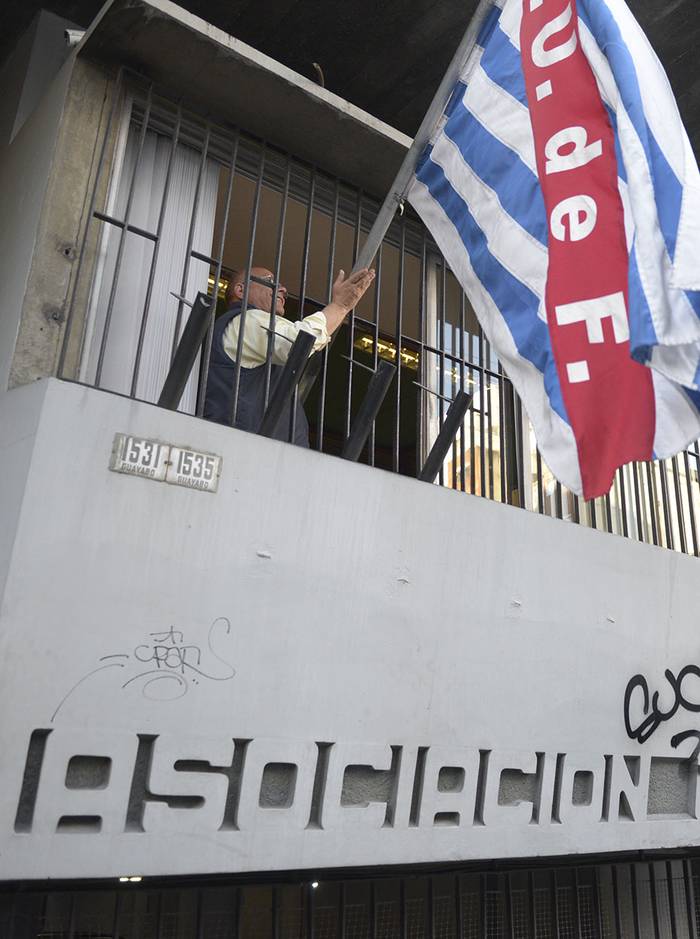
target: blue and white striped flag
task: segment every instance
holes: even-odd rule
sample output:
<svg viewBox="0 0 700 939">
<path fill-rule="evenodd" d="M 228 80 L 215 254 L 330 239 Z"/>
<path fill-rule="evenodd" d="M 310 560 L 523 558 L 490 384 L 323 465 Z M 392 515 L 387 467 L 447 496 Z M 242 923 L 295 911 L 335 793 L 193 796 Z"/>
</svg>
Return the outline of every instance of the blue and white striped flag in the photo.
<svg viewBox="0 0 700 939">
<path fill-rule="evenodd" d="M 662 66 L 623 0 L 505 0 L 492 7 L 430 143 L 420 159 L 408 195 L 465 290 L 486 333 L 527 409 L 542 454 L 554 474 L 570 489 L 589 498 L 608 492 L 617 468 L 629 461 L 672 456 L 700 435 L 700 173 Z"/>
</svg>

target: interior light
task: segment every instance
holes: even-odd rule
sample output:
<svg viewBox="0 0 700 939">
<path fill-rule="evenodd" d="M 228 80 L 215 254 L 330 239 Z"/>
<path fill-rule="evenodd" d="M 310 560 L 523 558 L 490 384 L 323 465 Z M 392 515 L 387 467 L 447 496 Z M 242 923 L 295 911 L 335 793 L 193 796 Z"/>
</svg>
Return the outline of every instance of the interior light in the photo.
<svg viewBox="0 0 700 939">
<path fill-rule="evenodd" d="M 119 878 L 119 882 L 124 883 L 124 882 L 128 882 L 129 878 L 125 876 L 120 876 Z"/>
<path fill-rule="evenodd" d="M 129 882 L 140 882 L 142 881 L 142 877 L 140 876 L 131 876 L 128 878 Z"/>
<path fill-rule="evenodd" d="M 315 881 L 311 883 L 311 887 L 315 890 L 318 886 L 318 882 Z"/>
</svg>

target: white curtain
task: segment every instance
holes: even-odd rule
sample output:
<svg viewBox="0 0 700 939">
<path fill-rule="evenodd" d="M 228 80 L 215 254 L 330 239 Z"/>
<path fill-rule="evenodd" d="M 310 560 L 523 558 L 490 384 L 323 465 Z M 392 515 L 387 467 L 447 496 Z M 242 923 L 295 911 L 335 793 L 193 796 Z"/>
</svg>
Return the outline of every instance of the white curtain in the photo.
<svg viewBox="0 0 700 939">
<path fill-rule="evenodd" d="M 173 154 L 170 180 L 150 299 L 135 397 L 156 402 L 169 368 L 179 303 L 171 293 L 182 294 L 192 303 L 198 291 L 207 291 L 209 263 L 191 259 L 184 291 L 182 281 L 187 258 L 187 246 L 202 155 L 186 146 L 178 146 Z M 99 386 L 129 395 L 155 245 L 152 241 L 132 232 L 126 233 L 118 277 L 115 285 L 116 263 L 122 231 L 105 222 L 90 305 L 85 381 L 94 382 L 111 293 L 115 291 Z M 147 130 L 135 179 L 129 224 L 150 232 L 156 232 L 164 191 L 172 140 Z M 219 174 L 218 165 L 208 159 L 203 170 L 194 229 L 193 249 L 205 255 L 211 254 Z M 115 177 L 108 211 L 119 220 L 125 217 L 128 195 L 138 151 L 140 130 L 130 125 L 115 163 Z M 180 410 L 191 413 L 195 410 L 199 367 L 196 363 L 180 403 Z M 189 307 L 182 308 L 180 333 L 186 323 Z"/>
</svg>

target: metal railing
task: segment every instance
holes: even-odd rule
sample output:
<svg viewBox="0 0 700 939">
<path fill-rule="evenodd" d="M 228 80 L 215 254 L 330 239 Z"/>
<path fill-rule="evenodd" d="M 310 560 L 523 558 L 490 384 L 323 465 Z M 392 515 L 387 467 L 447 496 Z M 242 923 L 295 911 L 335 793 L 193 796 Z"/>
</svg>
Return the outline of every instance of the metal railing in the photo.
<svg viewBox="0 0 700 939">
<path fill-rule="evenodd" d="M 241 885 L 221 880 L 206 883 L 176 882 L 154 888 L 146 883 L 44 890 L 32 888 L 0 892 L 0 935 L 5 939 L 696 939 L 698 927 L 697 862 L 677 859 L 646 862 L 502 869 L 485 872 L 460 870 L 401 876 L 379 871 L 372 879 L 314 877 Z"/>
<path fill-rule="evenodd" d="M 156 403 L 187 318 L 186 300 L 208 286 L 210 326 L 179 409 L 202 416 L 214 317 L 225 306 L 222 296 L 232 269 L 263 265 L 289 290 L 288 313 L 297 318 L 326 305 L 337 270 L 349 270 L 379 208 L 376 199 L 237 129 L 215 125 L 156 95 L 153 88 L 121 73 L 90 204 L 90 220 L 80 252 L 57 375 Z M 376 282 L 338 332 L 335 343 L 316 355 L 318 376 L 305 402 L 312 448 L 341 455 L 372 376 L 382 358 L 396 365 L 396 375 L 369 431 L 360 461 L 417 478 L 445 421 L 449 405 L 460 392 L 471 394 L 471 405 L 438 472 L 441 485 L 693 555 L 700 554 L 700 450 L 697 443 L 675 458 L 619 469 L 609 495 L 586 503 L 556 482 L 542 460 L 518 398 L 480 327 L 466 298 L 421 222 L 409 211 L 395 219 L 375 260 Z M 264 398 L 269 400 L 272 340 L 270 335 Z M 234 400 L 240 383 L 240 359 L 234 377 Z M 246 279 L 242 318 L 245 314 L 249 284 Z"/>
</svg>

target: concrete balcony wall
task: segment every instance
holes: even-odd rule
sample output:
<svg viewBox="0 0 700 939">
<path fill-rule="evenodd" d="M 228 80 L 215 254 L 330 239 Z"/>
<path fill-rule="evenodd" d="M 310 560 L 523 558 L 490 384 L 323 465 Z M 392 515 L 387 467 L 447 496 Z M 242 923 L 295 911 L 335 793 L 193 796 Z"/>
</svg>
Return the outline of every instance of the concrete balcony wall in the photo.
<svg viewBox="0 0 700 939">
<path fill-rule="evenodd" d="M 0 631 L 0 879 L 91 877 L 305 869 L 644 850 L 698 844 L 697 762 L 688 762 L 695 738 L 671 746 L 673 735 L 698 728 L 697 613 L 700 597 L 697 560 L 235 431 L 123 398 L 50 379 L 8 392 L 0 400 L 1 449 L 4 466 L 0 550 L 4 573 Z M 217 493 L 198 491 L 108 470 L 114 434 L 133 434 L 221 455 L 223 466 Z M 624 692 L 636 674 L 661 693 L 641 744 L 625 732 Z M 639 678 L 630 686 L 627 721 L 635 733 L 645 719 L 644 685 Z"/>
</svg>

